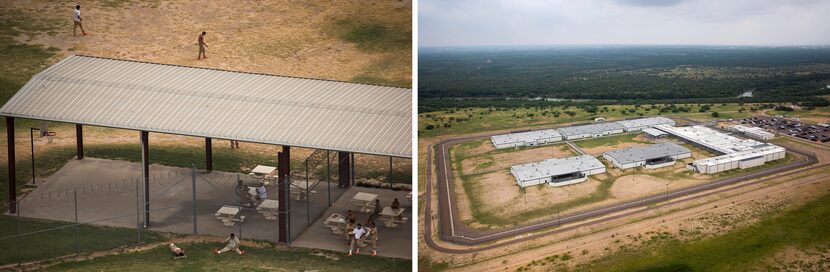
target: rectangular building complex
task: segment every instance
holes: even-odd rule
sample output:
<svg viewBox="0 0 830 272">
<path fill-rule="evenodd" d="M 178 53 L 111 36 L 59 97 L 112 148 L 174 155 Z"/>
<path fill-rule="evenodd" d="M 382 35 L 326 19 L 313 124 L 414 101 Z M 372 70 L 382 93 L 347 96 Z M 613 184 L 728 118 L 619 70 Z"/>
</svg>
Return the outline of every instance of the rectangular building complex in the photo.
<svg viewBox="0 0 830 272">
<path fill-rule="evenodd" d="M 567 158 L 552 158 L 539 162 L 512 166 L 510 170 L 512 175 L 516 178 L 517 184 L 521 187 L 531 186 L 546 183 L 550 186 L 562 186 L 586 181 L 588 176 L 605 172 L 605 166 L 596 158 L 589 155 L 581 155 Z"/>
<path fill-rule="evenodd" d="M 562 140 L 562 136 L 555 129 L 548 129 L 544 130 L 532 131 L 527 132 L 498 135 L 491 136 L 491 141 L 496 148 L 503 148 L 523 146 L 532 146 L 545 144 L 554 142 L 558 142 Z"/>
<path fill-rule="evenodd" d="M 695 161 L 687 167 L 698 172 L 711 174 L 734 169 L 743 169 L 763 165 L 765 162 L 784 158 L 786 150 L 782 147 L 770 144 L 754 149 L 724 155 Z"/>
<path fill-rule="evenodd" d="M 716 131 L 712 129 L 702 126 L 677 127 L 662 125 L 654 127 L 660 130 L 699 146 L 714 152 L 723 154 L 727 154 L 755 149 L 766 144 L 764 143 L 749 139 L 742 139 Z"/>
<path fill-rule="evenodd" d="M 633 131 L 637 131 L 657 126 L 658 125 L 667 125 L 674 126 L 676 123 L 671 119 L 663 117 L 648 117 L 644 118 L 632 119 L 619 121 L 615 122 L 623 126 L 627 132 Z"/>
<path fill-rule="evenodd" d="M 571 140 L 589 137 L 601 137 L 607 135 L 620 133 L 624 132 L 624 127 L 616 122 L 609 122 L 607 123 L 599 123 L 567 127 L 559 128 L 558 130 L 562 137 L 567 140 Z"/>
<path fill-rule="evenodd" d="M 679 159 L 691 157 L 691 151 L 683 147 L 673 143 L 662 143 L 650 145 L 630 147 L 622 149 L 606 152 L 602 155 L 605 159 L 611 162 L 619 169 L 626 169 L 641 166 L 651 169 L 673 165 L 675 161 Z"/>
</svg>

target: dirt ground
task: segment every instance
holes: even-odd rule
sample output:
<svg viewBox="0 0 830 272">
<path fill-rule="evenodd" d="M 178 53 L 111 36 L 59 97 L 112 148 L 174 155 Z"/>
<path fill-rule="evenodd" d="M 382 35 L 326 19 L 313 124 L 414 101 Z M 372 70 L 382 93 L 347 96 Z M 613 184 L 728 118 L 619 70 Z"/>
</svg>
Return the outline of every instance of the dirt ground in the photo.
<svg viewBox="0 0 830 272">
<path fill-rule="evenodd" d="M 349 81 L 369 69 L 382 71 L 378 76 L 407 85 L 411 84 L 411 62 L 395 62 L 402 65 L 376 70 L 375 65 L 389 60 L 391 53 L 360 50 L 357 45 L 331 35 L 328 29 L 337 19 L 363 18 L 391 23 L 411 24 L 411 1 L 298 1 L 288 0 L 247 2 L 243 4 L 230 1 L 195 1 L 189 0 L 149 2 L 121 1 L 111 4 L 89 1 L 81 3 L 83 23 L 88 36 L 72 36 L 72 10 L 75 3 L 8 0 L 4 0 L 0 13 L 23 13 L 57 25 L 53 35 L 19 36 L 18 42 L 43 45 L 60 49 L 57 60 L 69 54 L 81 54 L 192 66 Z M 206 31 L 207 60 L 197 60 L 197 37 L 201 31 Z M 405 54 L 400 58 L 411 59 L 411 48 L 394 49 L 394 54 Z"/>
<path fill-rule="evenodd" d="M 588 154 L 596 156 L 601 155 L 602 153 L 614 150 L 623 149 L 628 147 L 649 145 L 649 140 L 645 138 L 642 134 L 641 134 L 634 137 L 631 142 L 622 142 L 618 144 L 612 145 L 605 145 L 594 147 L 586 148 L 580 146 L 578 141 L 573 143 L 582 148 L 582 150 Z"/>
<path fill-rule="evenodd" d="M 822 168 L 806 171 L 799 171 L 774 175 L 766 182 L 669 206 L 622 219 L 618 219 L 558 234 L 472 254 L 449 254 L 438 253 L 422 245 L 420 249 L 421 254 L 428 255 L 434 261 L 449 262 L 455 271 L 479 271 L 514 270 L 520 267 L 533 271 L 547 271 L 572 268 L 579 264 L 586 263 L 618 251 L 640 246 L 644 241 L 672 237 L 683 240 L 709 237 L 748 225 L 768 214 L 801 205 L 830 192 L 830 179 L 830 172 Z M 778 267 L 795 262 L 825 261 L 828 257 L 811 253 L 812 258 L 799 258 L 809 253 L 787 249 L 773 254 L 771 259 L 759 264 L 759 270 L 766 270 L 766 266 Z M 812 145 L 819 156 L 820 163 L 826 165 L 830 160 L 830 148 Z M 540 260 L 550 256 L 566 254 L 573 257 L 569 260 L 539 265 Z M 454 245 L 440 242 L 443 246 L 458 248 Z"/>
<path fill-rule="evenodd" d="M 486 141 L 482 146 L 477 147 L 465 153 L 465 158 L 462 162 L 463 175 L 467 175 L 479 173 L 485 173 L 494 171 L 509 170 L 511 166 L 536 162 L 551 158 L 562 158 L 576 155 L 566 144 L 549 145 L 515 152 L 499 153 L 490 155 L 489 152 L 477 153 L 481 150 L 485 150 L 484 146 L 488 144 Z M 468 154 L 478 154 L 471 156 Z"/>
</svg>

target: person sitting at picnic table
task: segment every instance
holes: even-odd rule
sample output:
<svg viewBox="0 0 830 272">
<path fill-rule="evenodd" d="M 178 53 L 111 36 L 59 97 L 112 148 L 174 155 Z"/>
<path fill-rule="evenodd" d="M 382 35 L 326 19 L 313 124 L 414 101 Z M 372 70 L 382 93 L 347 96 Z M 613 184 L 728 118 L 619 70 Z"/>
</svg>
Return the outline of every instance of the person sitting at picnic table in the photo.
<svg viewBox="0 0 830 272">
<path fill-rule="evenodd" d="M 354 221 L 356 220 L 356 216 L 352 210 L 350 209 L 348 209 L 346 215 L 346 221 Z"/>
<path fill-rule="evenodd" d="M 180 248 L 173 243 L 170 243 L 169 246 L 170 251 L 174 254 L 174 259 L 185 258 L 186 256 L 186 255 L 183 249 Z"/>
<path fill-rule="evenodd" d="M 373 223 L 380 215 L 381 211 L 382 213 L 383 208 L 380 203 L 380 201 L 379 199 L 375 199 L 375 203 L 373 212 L 370 215 L 366 223 L 368 225 L 369 223 Z"/>
<path fill-rule="evenodd" d="M 395 197 L 390 207 L 393 210 L 397 210 L 401 208 L 399 200 L 396 198 Z M 403 213 L 401 213 L 394 219 L 401 220 L 403 219 Z"/>
<path fill-rule="evenodd" d="M 378 238 L 378 229 L 374 223 L 370 223 L 370 226 L 367 234 L 372 246 L 372 252 L 371 256 L 376 256 L 377 254 L 376 247 Z"/>
<path fill-rule="evenodd" d="M 360 245 L 365 238 L 365 235 L 366 231 L 361 224 L 357 224 L 357 225 L 352 232 L 352 237 L 349 250 L 348 256 L 352 256 L 352 252 L 354 251 L 356 255 L 360 253 Z"/>
<path fill-rule="evenodd" d="M 346 235 L 346 244 L 348 245 L 350 242 L 352 237 L 352 233 L 351 232 L 355 227 L 356 226 L 355 222 L 356 222 L 354 218 L 350 219 L 349 219 L 344 228 L 344 232 Z"/>
<path fill-rule="evenodd" d="M 257 189 L 257 200 L 261 202 L 267 199 L 267 189 L 266 189 L 264 181 L 260 181 L 259 183 L 259 187 Z"/>
<path fill-rule="evenodd" d="M 239 239 L 235 237 L 234 233 L 231 233 L 229 237 L 223 242 L 227 243 L 227 244 L 223 249 L 219 250 L 214 250 L 215 254 L 220 254 L 232 250 L 240 255 L 244 255 L 246 251 L 242 251 L 239 247 L 240 243 Z"/>
</svg>

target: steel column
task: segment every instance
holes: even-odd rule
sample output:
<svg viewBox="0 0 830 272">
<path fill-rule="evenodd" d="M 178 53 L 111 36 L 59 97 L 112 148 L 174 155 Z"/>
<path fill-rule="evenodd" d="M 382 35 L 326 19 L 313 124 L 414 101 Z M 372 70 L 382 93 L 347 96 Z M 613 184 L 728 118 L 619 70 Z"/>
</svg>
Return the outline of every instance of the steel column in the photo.
<svg viewBox="0 0 830 272">
<path fill-rule="evenodd" d="M 351 165 L 350 167 L 351 162 L 350 158 L 352 153 L 346 152 L 338 151 L 338 175 L 339 187 L 343 188 L 347 188 L 351 186 Z"/>
<path fill-rule="evenodd" d="M 77 155 L 77 159 L 79 160 L 83 159 L 84 155 L 83 140 L 83 126 L 80 124 L 76 124 L 76 139 Z"/>
<path fill-rule="evenodd" d="M 211 172 L 213 163 L 212 162 L 212 139 L 210 138 L 205 138 L 205 143 L 206 157 L 205 162 L 206 160 L 206 168 L 207 172 Z"/>
<path fill-rule="evenodd" d="M 145 213 L 144 222 L 144 229 L 149 227 L 150 210 L 150 206 L 149 175 L 149 132 L 145 131 L 141 131 L 140 133 L 142 156 L 142 175 L 144 183 L 144 215 Z"/>
<path fill-rule="evenodd" d="M 9 203 L 10 213 L 14 214 L 17 212 L 16 197 L 16 174 L 15 153 L 14 118 L 6 116 L 6 121 L 7 134 L 8 168 L 8 172 L 9 176 L 8 180 L 9 198 Z"/>
<path fill-rule="evenodd" d="M 278 233 L 278 242 L 285 243 L 287 244 L 289 240 L 288 225 L 288 220 L 289 204 L 290 198 L 286 195 L 290 194 L 287 189 L 289 180 L 290 170 L 290 146 L 282 146 L 282 152 L 278 153 L 278 182 L 277 186 L 278 188 L 278 207 L 279 213 L 278 224 L 279 228 Z"/>
</svg>

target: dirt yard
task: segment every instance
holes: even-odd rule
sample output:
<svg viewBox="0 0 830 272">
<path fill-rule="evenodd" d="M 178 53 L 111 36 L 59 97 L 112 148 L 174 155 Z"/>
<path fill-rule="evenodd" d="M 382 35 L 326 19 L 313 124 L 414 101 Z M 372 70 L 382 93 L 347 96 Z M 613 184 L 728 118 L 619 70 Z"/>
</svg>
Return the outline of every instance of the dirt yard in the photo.
<svg viewBox="0 0 830 272">
<path fill-rule="evenodd" d="M 88 1 L 81 3 L 83 23 L 89 35 L 72 36 L 72 11 L 75 3 L 57 2 L 4 0 L 0 12 L 4 16 L 27 16 L 46 23 L 51 31 L 33 36 L 24 35 L 16 38 L 20 42 L 59 48 L 58 60 L 70 54 L 82 54 L 174 64 L 284 75 L 349 81 L 363 77 L 379 78 L 382 82 L 403 86 L 411 85 L 411 46 L 396 48 L 381 47 L 371 44 L 373 37 L 362 37 L 368 34 L 401 32 L 411 36 L 411 1 L 298 1 L 288 0 L 247 2 L 243 4 L 231 1 Z M 207 60 L 197 60 L 197 37 L 201 31 L 206 31 Z M 361 27 L 375 29 L 377 33 L 362 33 Z M 354 26 L 355 29 L 344 29 L 340 26 Z"/>
<path fill-rule="evenodd" d="M 575 152 L 564 144 L 547 145 L 530 149 L 524 149 L 514 152 L 501 152 L 504 150 L 494 150 L 478 153 L 486 148 L 482 147 L 490 143 L 486 141 L 484 144 L 471 150 L 465 151 L 462 163 L 463 174 L 467 175 L 505 170 L 509 171 L 511 166 L 536 162 L 551 158 L 562 158 L 576 155 Z"/>
</svg>

